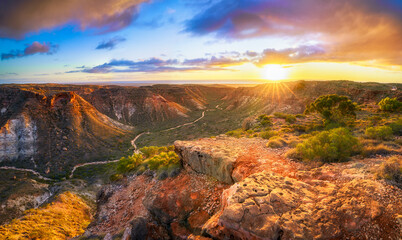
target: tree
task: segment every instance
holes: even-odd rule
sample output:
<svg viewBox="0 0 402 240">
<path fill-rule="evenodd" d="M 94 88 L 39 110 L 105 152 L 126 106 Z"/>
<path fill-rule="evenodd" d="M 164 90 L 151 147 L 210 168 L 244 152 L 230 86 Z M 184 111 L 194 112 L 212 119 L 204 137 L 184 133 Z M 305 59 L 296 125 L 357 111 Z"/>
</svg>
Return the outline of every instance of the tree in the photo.
<svg viewBox="0 0 402 240">
<path fill-rule="evenodd" d="M 397 98 L 391 98 L 387 97 L 383 99 L 378 103 L 378 105 L 382 111 L 392 112 L 401 111 L 402 109 L 402 102 L 398 101 Z"/>
<path fill-rule="evenodd" d="M 310 104 L 306 107 L 305 114 L 310 114 L 316 112 L 320 114 L 324 119 L 324 125 L 332 122 L 336 122 L 340 123 L 345 121 L 346 118 L 351 118 L 355 119 L 356 115 L 355 111 L 358 110 L 356 104 L 351 101 L 348 97 L 344 96 L 340 96 L 335 94 L 330 94 L 332 95 L 327 95 L 321 96 L 314 101 L 314 102 Z"/>
</svg>

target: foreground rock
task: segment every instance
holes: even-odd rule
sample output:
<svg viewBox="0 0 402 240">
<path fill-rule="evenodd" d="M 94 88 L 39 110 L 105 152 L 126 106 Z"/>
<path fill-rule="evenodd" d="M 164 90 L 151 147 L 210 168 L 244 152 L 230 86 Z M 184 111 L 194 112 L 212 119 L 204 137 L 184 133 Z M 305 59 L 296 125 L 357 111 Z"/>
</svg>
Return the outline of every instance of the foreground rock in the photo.
<svg viewBox="0 0 402 240">
<path fill-rule="evenodd" d="M 193 233 L 199 234 L 205 222 L 216 213 L 220 205 L 220 197 L 224 189 L 228 187 L 227 185 L 220 183 L 201 175 L 193 174 L 189 174 L 184 172 L 174 178 L 169 178 L 161 181 L 151 176 L 141 175 L 127 182 L 122 186 L 117 185 L 104 188 L 99 195 L 98 200 L 98 213 L 96 217 L 96 221 L 89 227 L 85 235 L 89 236 L 93 235 L 104 236 L 108 234 L 112 236 L 119 236 L 120 232 L 125 232 L 132 239 L 185 239 Z"/>
<path fill-rule="evenodd" d="M 239 139 L 222 135 L 215 138 L 206 138 L 195 141 L 176 141 L 174 144 L 178 153 L 183 161 L 183 165 L 189 170 L 208 175 L 226 183 L 231 184 L 240 181 L 251 174 L 265 170 L 286 174 L 291 174 L 304 166 L 297 164 L 286 159 L 280 156 L 277 151 L 265 147 L 267 141 L 259 138 L 241 138 Z"/>
<path fill-rule="evenodd" d="M 354 180 L 342 186 L 338 186 L 323 181 L 319 184 L 314 186 L 294 179 L 267 172 L 253 174 L 224 192 L 222 202 L 224 203 L 220 212 L 203 227 L 206 232 L 215 238 L 223 239 L 233 237 L 237 239 L 327 239 L 346 236 L 350 233 L 357 234 L 363 226 L 371 224 L 383 214 L 386 209 L 377 200 L 376 196 L 384 192 L 383 186 L 377 182 L 369 180 Z"/>
</svg>

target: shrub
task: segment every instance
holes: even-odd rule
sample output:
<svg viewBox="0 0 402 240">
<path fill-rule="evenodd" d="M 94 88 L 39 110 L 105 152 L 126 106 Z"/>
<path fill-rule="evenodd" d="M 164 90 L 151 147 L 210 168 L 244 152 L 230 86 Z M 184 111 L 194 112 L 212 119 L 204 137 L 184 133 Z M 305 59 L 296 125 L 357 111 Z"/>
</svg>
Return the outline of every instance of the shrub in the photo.
<svg viewBox="0 0 402 240">
<path fill-rule="evenodd" d="M 331 122 L 344 122 L 347 118 L 351 118 L 356 119 L 356 113 L 357 107 L 348 97 L 344 96 L 340 96 L 335 94 L 325 95 L 318 98 L 312 103 L 306 107 L 305 114 L 308 114 L 316 112 L 320 114 L 324 119 L 324 124 L 327 124 Z"/>
<path fill-rule="evenodd" d="M 155 146 L 151 146 L 140 148 L 140 152 L 142 152 L 146 159 L 147 158 L 148 158 L 156 155 L 162 153 L 160 152 L 172 151 L 174 150 L 174 146 L 172 145 L 167 147 L 165 146 L 161 147 Z"/>
<path fill-rule="evenodd" d="M 368 127 L 365 132 L 365 134 L 368 138 L 375 139 L 383 140 L 390 139 L 392 136 L 393 132 L 391 127 L 387 126 L 380 126 L 376 127 Z"/>
<path fill-rule="evenodd" d="M 142 154 L 133 154 L 132 156 L 124 157 L 121 158 L 118 163 L 117 167 L 117 171 L 120 173 L 125 173 L 129 172 L 133 170 L 143 162 L 143 158 Z"/>
<path fill-rule="evenodd" d="M 163 152 L 158 155 L 156 155 L 153 157 L 147 160 L 146 163 L 151 170 L 156 170 L 163 169 L 163 168 L 167 169 L 173 165 L 179 166 L 180 160 L 178 156 L 175 152 L 171 151 L 167 152 Z"/>
<path fill-rule="evenodd" d="M 402 184 L 402 158 L 394 156 L 394 157 L 389 158 L 388 160 L 381 164 L 379 171 L 377 173 L 377 177 L 380 178 L 388 180 L 393 181 L 399 184 Z"/>
<path fill-rule="evenodd" d="M 267 147 L 274 148 L 281 148 L 285 146 L 286 145 L 286 141 L 280 137 L 274 137 L 270 139 L 267 144 Z"/>
<path fill-rule="evenodd" d="M 319 160 L 325 162 L 330 162 L 343 161 L 349 158 L 358 146 L 358 140 L 350 132 L 350 131 L 344 128 L 337 128 L 329 131 L 325 131 L 321 132 L 314 136 L 308 138 L 301 143 L 297 145 L 296 149 L 297 153 L 301 155 L 304 160 Z"/>
<path fill-rule="evenodd" d="M 264 131 L 260 133 L 259 132 L 259 137 L 263 138 L 264 139 L 269 139 L 274 136 L 278 134 L 277 133 L 273 131 Z"/>
<path fill-rule="evenodd" d="M 271 118 L 272 117 L 267 116 L 269 115 L 264 114 L 262 116 L 261 114 L 258 118 L 258 122 L 260 123 L 260 126 L 265 127 L 273 125 Z"/>
<path fill-rule="evenodd" d="M 226 134 L 226 135 L 234 137 L 239 138 L 241 137 L 243 133 L 242 129 L 235 129 L 237 130 L 228 131 Z"/>
<path fill-rule="evenodd" d="M 295 160 L 302 160 L 302 157 L 300 153 L 294 148 L 293 148 L 289 150 L 288 150 L 285 155 L 286 158 L 289 158 Z"/>
<path fill-rule="evenodd" d="M 288 114 L 285 119 L 286 122 L 289 123 L 295 123 L 297 119 L 296 118 L 294 115 Z"/>
<path fill-rule="evenodd" d="M 397 98 L 391 98 L 387 97 L 383 99 L 378 103 L 379 108 L 383 111 L 392 112 L 401 111 L 402 109 L 402 102 L 398 101 Z"/>
</svg>

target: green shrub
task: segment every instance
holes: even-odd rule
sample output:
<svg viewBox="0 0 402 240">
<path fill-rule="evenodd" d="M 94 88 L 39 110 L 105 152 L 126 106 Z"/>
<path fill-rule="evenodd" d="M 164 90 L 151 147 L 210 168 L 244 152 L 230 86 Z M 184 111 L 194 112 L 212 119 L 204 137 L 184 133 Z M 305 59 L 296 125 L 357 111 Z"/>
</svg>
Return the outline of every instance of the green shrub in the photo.
<svg viewBox="0 0 402 240">
<path fill-rule="evenodd" d="M 295 123 L 297 119 L 296 118 L 294 115 L 288 114 L 285 119 L 286 122 L 289 123 Z"/>
<path fill-rule="evenodd" d="M 388 160 L 381 164 L 381 165 L 378 172 L 377 173 L 377 177 L 380 178 L 388 180 L 393 181 L 399 184 L 402 184 L 402 158 L 394 156 L 394 157 L 389 158 Z"/>
<path fill-rule="evenodd" d="M 368 127 L 365 132 L 365 134 L 368 138 L 375 139 L 383 140 L 390 139 L 392 136 L 393 132 L 391 127 L 387 126 L 379 126 L 375 127 Z"/>
<path fill-rule="evenodd" d="M 272 148 L 281 148 L 285 146 L 286 145 L 286 141 L 283 138 L 279 137 L 273 137 L 268 141 L 267 146 L 267 147 Z"/>
<path fill-rule="evenodd" d="M 158 155 L 156 155 L 146 161 L 146 165 L 147 164 L 149 169 L 154 170 L 156 170 L 166 168 L 166 169 L 170 167 L 172 165 L 178 165 L 180 161 L 179 157 L 178 156 L 175 152 L 171 151 L 167 152 L 163 152 Z"/>
<path fill-rule="evenodd" d="M 304 113 L 307 114 L 314 113 L 314 112 L 318 113 L 322 116 L 324 120 L 324 124 L 327 124 L 331 122 L 345 122 L 349 118 L 355 119 L 356 115 L 355 111 L 357 110 L 357 105 L 351 101 L 348 97 L 344 96 L 340 96 L 335 94 L 325 95 L 318 98 L 312 103 L 307 106 Z"/>
<path fill-rule="evenodd" d="M 265 127 L 267 127 L 273 125 L 271 118 L 272 117 L 267 116 L 269 115 L 264 114 L 262 115 L 260 115 L 257 120 L 258 120 L 258 121 L 260 124 L 260 126 Z"/>
<path fill-rule="evenodd" d="M 272 137 L 277 135 L 278 134 L 274 131 L 264 131 L 259 133 L 259 137 L 263 138 L 264 139 L 270 139 Z"/>
<path fill-rule="evenodd" d="M 148 158 L 156 155 L 161 153 L 162 152 L 172 151 L 174 150 L 174 146 L 172 145 L 170 146 L 162 146 L 164 147 L 152 146 L 144 147 L 139 149 L 143 154 L 146 157 L 144 158 Z"/>
<path fill-rule="evenodd" d="M 132 156 L 124 157 L 121 158 L 118 163 L 117 167 L 117 171 L 120 173 L 125 173 L 129 172 L 133 170 L 143 162 L 143 158 L 142 154 L 133 154 Z"/>
<path fill-rule="evenodd" d="M 226 134 L 226 135 L 234 137 L 239 138 L 242 136 L 243 132 L 243 130 L 241 129 L 235 129 L 237 130 L 228 131 Z"/>
<path fill-rule="evenodd" d="M 301 155 L 297 150 L 298 149 L 293 148 L 289 150 L 288 150 L 285 155 L 286 158 L 289 158 L 295 160 L 302 160 L 302 156 Z"/>
<path fill-rule="evenodd" d="M 402 102 L 398 101 L 397 98 L 391 98 L 387 97 L 383 99 L 378 103 L 378 105 L 382 111 L 391 112 L 401 111 L 402 109 Z"/>
<path fill-rule="evenodd" d="M 297 153 L 301 155 L 304 160 L 319 160 L 325 162 L 332 162 L 343 161 L 349 158 L 358 146 L 358 140 L 350 132 L 350 131 L 344 128 L 337 128 L 329 131 L 325 131 L 321 132 L 314 136 L 308 138 L 301 143 L 297 145 L 296 149 Z"/>
</svg>

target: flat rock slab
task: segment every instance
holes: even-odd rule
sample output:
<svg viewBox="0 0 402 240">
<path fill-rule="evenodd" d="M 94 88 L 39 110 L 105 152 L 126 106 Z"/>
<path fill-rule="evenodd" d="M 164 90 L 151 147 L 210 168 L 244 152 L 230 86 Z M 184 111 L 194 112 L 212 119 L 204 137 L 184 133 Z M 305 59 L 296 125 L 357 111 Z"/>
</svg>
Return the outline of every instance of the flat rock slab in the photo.
<svg viewBox="0 0 402 240">
<path fill-rule="evenodd" d="M 276 172 L 283 174 L 291 174 L 302 167 L 302 165 L 291 161 L 278 154 L 278 150 L 274 150 L 266 147 L 267 140 L 259 138 L 236 138 L 224 136 L 219 136 L 215 138 L 205 138 L 193 141 L 177 141 L 174 143 L 176 150 L 183 161 L 185 167 L 196 172 L 208 175 L 226 183 L 231 184 L 240 181 L 251 174 L 265 170 Z"/>
</svg>

